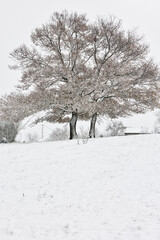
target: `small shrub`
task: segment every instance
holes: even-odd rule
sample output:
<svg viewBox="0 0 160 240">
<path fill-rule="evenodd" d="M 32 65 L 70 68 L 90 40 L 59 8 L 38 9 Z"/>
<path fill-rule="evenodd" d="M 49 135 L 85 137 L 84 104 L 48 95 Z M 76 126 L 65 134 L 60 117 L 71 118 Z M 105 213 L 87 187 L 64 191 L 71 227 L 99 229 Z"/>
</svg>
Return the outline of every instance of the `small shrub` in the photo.
<svg viewBox="0 0 160 240">
<path fill-rule="evenodd" d="M 120 121 L 111 121 L 108 125 L 106 129 L 107 135 L 108 136 L 123 136 L 124 134 L 125 127 L 124 126 L 122 122 Z"/>
<path fill-rule="evenodd" d="M 26 138 L 26 142 L 30 143 L 37 142 L 38 142 L 39 138 L 37 134 L 35 133 L 27 133 Z"/>
<path fill-rule="evenodd" d="M 3 142 L 3 139 L 6 139 L 6 142 L 10 143 L 14 141 L 18 133 L 19 127 L 19 123 L 16 123 L 12 121 L 8 121 L 6 122 L 1 122 L 0 125 L 0 142 Z"/>
<path fill-rule="evenodd" d="M 56 141 L 65 140 L 69 139 L 69 135 L 66 127 L 62 127 L 64 128 L 57 128 L 53 130 L 49 137 L 49 140 L 52 141 Z"/>
<path fill-rule="evenodd" d="M 80 127 L 79 130 L 79 135 L 78 133 L 79 138 L 83 138 L 81 139 L 85 138 L 88 138 L 89 136 L 89 130 L 87 130 L 83 127 Z"/>
</svg>

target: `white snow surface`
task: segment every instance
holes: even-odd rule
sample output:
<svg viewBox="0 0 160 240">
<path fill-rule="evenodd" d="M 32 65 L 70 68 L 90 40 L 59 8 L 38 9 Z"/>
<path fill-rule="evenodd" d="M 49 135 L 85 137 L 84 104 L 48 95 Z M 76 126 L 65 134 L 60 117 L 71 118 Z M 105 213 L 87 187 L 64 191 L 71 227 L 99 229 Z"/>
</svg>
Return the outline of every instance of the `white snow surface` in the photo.
<svg viewBox="0 0 160 240">
<path fill-rule="evenodd" d="M 59 240 L 160 240 L 160 135 L 152 135 L 147 135 L 116 137 L 94 139 L 89 140 L 85 145 L 81 139 L 78 144 L 77 140 L 54 142 L 46 142 L 26 144 L 15 143 L 11 144 L 0 144 L 0 240 Z"/>
</svg>

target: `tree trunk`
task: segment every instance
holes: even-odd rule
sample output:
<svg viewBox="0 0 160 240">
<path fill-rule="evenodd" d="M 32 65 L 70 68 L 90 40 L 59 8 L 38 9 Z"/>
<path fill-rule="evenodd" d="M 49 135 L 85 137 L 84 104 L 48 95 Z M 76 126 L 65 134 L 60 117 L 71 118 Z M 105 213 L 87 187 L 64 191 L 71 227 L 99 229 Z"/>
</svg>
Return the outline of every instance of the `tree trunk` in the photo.
<svg viewBox="0 0 160 240">
<path fill-rule="evenodd" d="M 77 138 L 76 125 L 78 116 L 77 111 L 76 112 L 72 112 L 72 116 L 70 122 L 70 139 L 76 139 Z"/>
<path fill-rule="evenodd" d="M 95 126 L 97 118 L 97 113 L 94 113 L 92 116 L 90 127 L 89 133 L 89 137 L 91 138 L 95 138 Z"/>
</svg>

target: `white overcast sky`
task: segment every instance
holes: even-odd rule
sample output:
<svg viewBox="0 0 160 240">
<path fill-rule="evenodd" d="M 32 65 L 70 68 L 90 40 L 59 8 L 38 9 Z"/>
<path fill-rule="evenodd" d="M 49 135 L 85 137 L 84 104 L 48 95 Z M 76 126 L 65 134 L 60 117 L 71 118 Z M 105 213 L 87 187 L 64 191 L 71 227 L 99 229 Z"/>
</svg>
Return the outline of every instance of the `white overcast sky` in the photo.
<svg viewBox="0 0 160 240">
<path fill-rule="evenodd" d="M 98 15 L 103 16 L 114 15 L 122 20 L 123 25 L 125 29 L 130 29 L 134 27 L 138 27 L 138 33 L 143 34 L 146 42 L 150 45 L 150 54 L 159 65 L 160 61 L 160 0 L 88 0 L 47 0 L 0 0 L 0 29 L 1 33 L 0 56 L 0 95 L 7 93 L 14 89 L 14 85 L 17 81 L 20 75 L 17 71 L 9 70 L 8 65 L 12 63 L 8 54 L 23 43 L 30 44 L 30 35 L 33 29 L 47 22 L 54 11 L 61 11 L 65 9 L 71 12 L 86 13 L 89 19 L 94 20 Z"/>
</svg>

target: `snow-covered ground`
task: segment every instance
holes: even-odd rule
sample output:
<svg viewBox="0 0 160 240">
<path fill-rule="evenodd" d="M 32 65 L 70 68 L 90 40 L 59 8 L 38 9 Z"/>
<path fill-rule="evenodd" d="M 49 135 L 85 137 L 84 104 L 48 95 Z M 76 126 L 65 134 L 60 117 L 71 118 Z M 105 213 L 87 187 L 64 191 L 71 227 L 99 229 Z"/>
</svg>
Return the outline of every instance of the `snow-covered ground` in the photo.
<svg viewBox="0 0 160 240">
<path fill-rule="evenodd" d="M 118 137 L 102 138 L 90 140 L 85 144 L 80 140 L 79 145 L 77 141 L 46 142 L 27 144 L 21 144 L 17 143 L 0 145 L 0 240 L 59 240 L 160 240 L 160 135 L 140 135 L 138 136 Z"/>
</svg>

